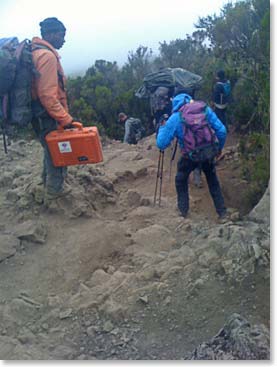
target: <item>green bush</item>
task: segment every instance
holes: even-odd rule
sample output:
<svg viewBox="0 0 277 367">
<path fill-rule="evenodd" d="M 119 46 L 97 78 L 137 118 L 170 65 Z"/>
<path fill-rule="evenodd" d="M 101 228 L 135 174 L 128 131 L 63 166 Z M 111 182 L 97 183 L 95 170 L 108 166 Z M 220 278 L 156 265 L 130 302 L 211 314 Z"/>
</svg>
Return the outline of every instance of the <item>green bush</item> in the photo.
<svg viewBox="0 0 277 367">
<path fill-rule="evenodd" d="M 249 190 L 247 196 L 247 200 L 252 206 L 256 205 L 262 196 L 266 189 L 268 185 L 270 177 L 270 136 L 266 134 L 262 133 L 254 133 L 243 137 L 240 141 L 240 150 L 242 162 L 242 170 L 243 178 L 249 182 Z"/>
</svg>

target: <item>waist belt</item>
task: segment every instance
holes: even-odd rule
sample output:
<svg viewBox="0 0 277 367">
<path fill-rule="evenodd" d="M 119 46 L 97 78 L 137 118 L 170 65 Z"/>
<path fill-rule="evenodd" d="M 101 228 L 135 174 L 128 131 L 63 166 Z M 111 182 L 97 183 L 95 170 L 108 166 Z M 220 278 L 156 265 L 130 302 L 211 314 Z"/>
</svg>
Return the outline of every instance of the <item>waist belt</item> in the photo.
<svg viewBox="0 0 277 367">
<path fill-rule="evenodd" d="M 225 109 L 227 107 L 227 103 L 225 104 L 220 104 L 214 103 L 215 107 L 219 109 Z"/>
</svg>

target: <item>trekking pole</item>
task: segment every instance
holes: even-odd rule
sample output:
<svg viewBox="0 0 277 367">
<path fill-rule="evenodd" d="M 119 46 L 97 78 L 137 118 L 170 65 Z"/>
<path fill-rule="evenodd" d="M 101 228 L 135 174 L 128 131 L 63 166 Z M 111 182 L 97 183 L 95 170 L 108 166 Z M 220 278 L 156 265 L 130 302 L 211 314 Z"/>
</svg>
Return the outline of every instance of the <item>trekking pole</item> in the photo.
<svg viewBox="0 0 277 367">
<path fill-rule="evenodd" d="M 161 156 L 161 151 L 160 149 L 158 163 L 157 171 L 156 182 L 154 196 L 154 203 L 153 203 L 155 207 L 156 201 L 156 197 L 158 185 L 158 181 L 160 172 L 160 168 Z"/>
<path fill-rule="evenodd" d="M 172 164 L 175 158 L 176 153 L 178 144 L 178 140 L 176 139 L 174 148 L 173 149 L 173 150 L 171 157 L 170 164 L 169 179 L 169 183 L 171 180 Z"/>
<path fill-rule="evenodd" d="M 3 117 L 2 122 L 2 131 L 3 139 L 4 151 L 6 155 L 8 153 L 7 148 L 6 132 L 7 120 L 7 116 L 8 100 L 8 96 L 6 95 L 5 94 L 2 101 L 1 99 Z"/>
<path fill-rule="evenodd" d="M 7 145 L 6 136 L 4 129 L 3 129 L 2 133 L 3 137 L 3 142 L 5 155 L 6 154 L 8 153 L 7 149 Z"/>
<path fill-rule="evenodd" d="M 6 154 L 8 153 L 7 149 L 7 145 L 6 132 L 5 120 L 2 120 L 1 127 L 3 139 L 3 143 L 5 155 Z"/>
<path fill-rule="evenodd" d="M 160 173 L 160 185 L 159 200 L 159 208 L 161 204 L 162 185 L 163 171 L 164 155 L 164 151 L 161 152 L 162 156 L 161 168 Z"/>
<path fill-rule="evenodd" d="M 163 169 L 164 151 L 160 150 L 159 155 L 158 165 L 157 172 L 156 183 L 155 187 L 154 200 L 154 207 L 156 203 L 157 192 L 159 180 L 160 178 L 160 186 L 162 182 L 162 174 L 161 169 Z M 160 188 L 159 202 L 159 206 L 160 206 L 161 196 L 161 186 Z"/>
</svg>

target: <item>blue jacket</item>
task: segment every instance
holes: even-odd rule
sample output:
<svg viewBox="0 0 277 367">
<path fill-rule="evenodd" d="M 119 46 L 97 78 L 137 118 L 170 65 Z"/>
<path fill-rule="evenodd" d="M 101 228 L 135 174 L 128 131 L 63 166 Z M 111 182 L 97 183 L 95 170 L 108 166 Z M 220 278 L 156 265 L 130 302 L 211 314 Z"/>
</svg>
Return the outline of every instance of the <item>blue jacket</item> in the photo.
<svg viewBox="0 0 277 367">
<path fill-rule="evenodd" d="M 184 137 L 183 128 L 179 112 L 178 111 L 184 103 L 184 100 L 187 104 L 192 98 L 188 95 L 183 93 L 176 96 L 173 100 L 173 107 L 172 114 L 165 124 L 159 128 L 159 130 L 156 143 L 158 148 L 162 150 L 166 149 L 174 138 L 177 137 L 180 148 L 184 148 Z M 225 127 L 222 123 L 217 117 L 210 107 L 208 107 L 207 112 L 207 119 L 215 133 L 219 141 L 219 146 L 221 150 L 224 146 L 227 132 Z"/>
</svg>

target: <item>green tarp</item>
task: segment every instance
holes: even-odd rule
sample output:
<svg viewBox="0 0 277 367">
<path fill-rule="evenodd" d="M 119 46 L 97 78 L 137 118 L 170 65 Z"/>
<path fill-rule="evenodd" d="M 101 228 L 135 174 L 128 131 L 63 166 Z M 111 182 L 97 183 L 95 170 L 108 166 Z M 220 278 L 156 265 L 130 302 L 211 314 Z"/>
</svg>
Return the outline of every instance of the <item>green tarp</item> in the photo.
<svg viewBox="0 0 277 367">
<path fill-rule="evenodd" d="M 180 68 L 165 68 L 156 72 L 148 74 L 144 77 L 143 81 L 143 85 L 136 91 L 135 95 L 139 98 L 147 98 L 154 92 L 157 87 L 162 86 L 170 88 L 179 87 L 179 88 L 194 89 L 196 90 L 199 89 L 202 82 L 202 77 L 187 70 Z"/>
</svg>

